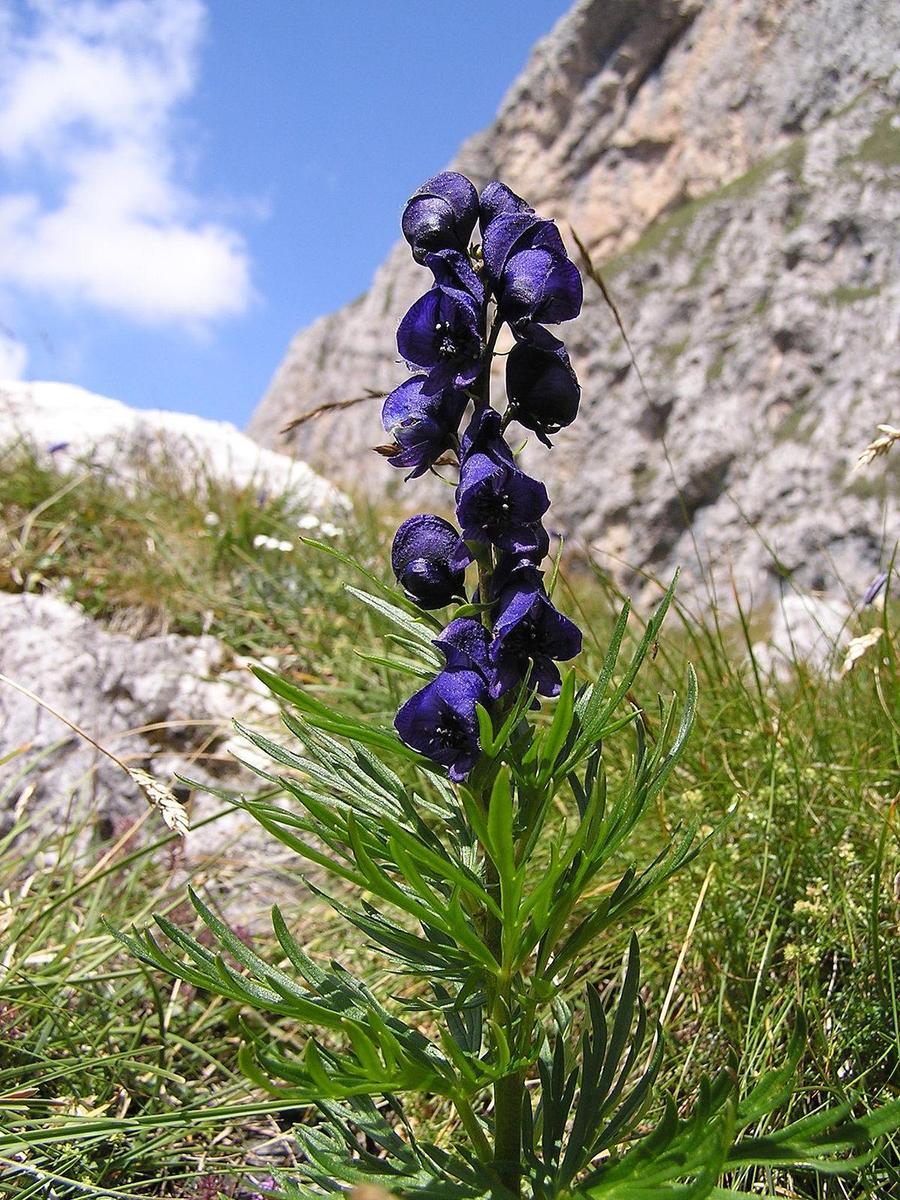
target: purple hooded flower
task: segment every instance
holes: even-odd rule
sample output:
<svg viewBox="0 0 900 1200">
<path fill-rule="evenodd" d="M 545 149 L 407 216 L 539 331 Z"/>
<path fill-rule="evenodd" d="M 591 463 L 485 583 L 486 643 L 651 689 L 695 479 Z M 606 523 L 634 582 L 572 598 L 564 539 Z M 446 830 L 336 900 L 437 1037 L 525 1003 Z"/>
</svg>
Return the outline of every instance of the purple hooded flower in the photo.
<svg viewBox="0 0 900 1200">
<path fill-rule="evenodd" d="M 487 542 L 518 556 L 533 554 L 543 541 L 540 519 L 550 506 L 545 486 L 517 468 L 512 454 L 500 431 L 500 416 L 494 409 L 485 408 L 476 413 L 464 438 L 459 484 L 456 493 L 458 518 L 464 540 Z"/>
<path fill-rule="evenodd" d="M 543 696 L 556 696 L 560 689 L 560 674 L 554 662 L 574 658 L 581 651 L 582 635 L 577 626 L 556 610 L 545 591 L 540 572 L 530 565 L 523 565 L 512 571 L 498 595 L 494 634 L 490 655 L 494 673 L 490 696 L 497 698 L 519 684 L 525 678 L 531 662 L 531 682 Z"/>
<path fill-rule="evenodd" d="M 501 314 L 512 325 L 518 326 L 531 322 L 552 324 L 576 318 L 581 310 L 583 291 L 579 270 L 569 259 L 556 226 L 528 212 L 502 212 L 489 222 L 484 234 L 483 255 L 486 269 L 498 301 Z"/>
<path fill-rule="evenodd" d="M 443 607 L 456 598 L 464 598 L 464 567 L 458 567 L 451 562 L 462 546 L 458 532 L 449 522 L 434 514 L 420 514 L 407 519 L 399 526 L 393 541 L 391 560 L 393 572 L 409 598 L 423 608 L 432 609 Z"/>
<path fill-rule="evenodd" d="M 480 225 L 483 237 L 487 227 L 497 216 L 513 213 L 521 213 L 534 214 L 533 208 L 506 185 L 496 180 L 487 184 L 482 191 L 480 197 Z"/>
<path fill-rule="evenodd" d="M 460 617 L 452 621 L 434 641 L 434 645 L 443 652 L 448 670 L 473 670 L 479 672 L 487 681 L 490 675 L 489 646 L 490 637 L 488 631 L 481 622 L 473 618 Z"/>
<path fill-rule="evenodd" d="M 511 416 L 522 425 L 534 431 L 542 442 L 551 446 L 549 435 L 572 423 L 577 415 L 580 397 L 580 388 L 563 343 L 539 325 L 528 326 L 525 336 L 513 348 L 507 358 L 506 371 L 506 384 Z"/>
<path fill-rule="evenodd" d="M 439 285 L 432 288 L 415 302 L 401 321 L 397 335 L 398 351 L 411 368 L 434 373 L 434 387 L 443 387 L 452 384 L 461 387 L 471 384 L 479 374 L 482 350 L 480 308 L 468 292 Z"/>
<path fill-rule="evenodd" d="M 414 259 L 421 264 L 428 253 L 448 249 L 465 253 L 479 214 L 478 194 L 473 184 L 464 176 L 456 172 L 442 172 L 425 182 L 406 203 L 401 222 L 403 234 L 411 246 Z"/>
<path fill-rule="evenodd" d="M 382 411 L 382 421 L 386 430 L 400 448 L 398 453 L 388 459 L 392 466 L 411 469 L 407 478 L 417 478 L 430 468 L 444 452 L 454 446 L 461 418 L 469 399 L 463 391 L 450 387 L 438 391 L 425 390 L 430 386 L 427 375 L 417 375 L 406 381 L 387 396 Z"/>
<path fill-rule="evenodd" d="M 476 703 L 487 703 L 488 688 L 482 673 L 472 670 L 449 670 L 444 671 L 402 705 L 396 716 L 394 724 L 403 742 L 438 764 L 448 768 L 450 779 L 458 782 L 465 778 L 474 765 L 479 755 L 478 724 L 475 708 Z"/>
</svg>

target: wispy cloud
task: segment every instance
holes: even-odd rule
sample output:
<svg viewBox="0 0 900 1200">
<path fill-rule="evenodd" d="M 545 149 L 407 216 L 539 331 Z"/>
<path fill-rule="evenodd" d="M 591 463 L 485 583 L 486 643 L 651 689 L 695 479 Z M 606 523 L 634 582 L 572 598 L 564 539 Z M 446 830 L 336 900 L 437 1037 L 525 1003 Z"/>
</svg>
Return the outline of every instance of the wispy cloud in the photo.
<svg viewBox="0 0 900 1200">
<path fill-rule="evenodd" d="M 0 0 L 0 163 L 9 182 L 0 196 L 0 286 L 63 301 L 85 302 L 144 323 L 180 322 L 199 327 L 216 318 L 244 311 L 252 295 L 247 251 L 240 235 L 221 220 L 209 219 L 181 172 L 187 150 L 184 127 L 177 120 L 178 105 L 190 95 L 198 76 L 197 54 L 207 16 L 202 0 Z"/>
</svg>

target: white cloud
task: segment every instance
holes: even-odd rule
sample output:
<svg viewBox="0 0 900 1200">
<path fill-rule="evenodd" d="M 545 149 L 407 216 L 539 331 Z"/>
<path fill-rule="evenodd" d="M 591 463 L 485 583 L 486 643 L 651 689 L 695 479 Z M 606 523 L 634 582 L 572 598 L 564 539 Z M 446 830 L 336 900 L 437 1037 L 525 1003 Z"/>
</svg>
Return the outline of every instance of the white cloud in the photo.
<svg viewBox="0 0 900 1200">
<path fill-rule="evenodd" d="M 203 215 L 200 201 L 179 176 L 179 140 L 175 118 L 177 107 L 190 93 L 197 79 L 197 51 L 207 16 L 202 0 L 0 0 L 0 162 L 17 184 L 0 196 L 0 284 L 66 301 L 86 302 L 143 322 L 179 321 L 194 325 L 244 310 L 251 299 L 248 258 L 242 239 L 233 228 Z"/>
<path fill-rule="evenodd" d="M 23 376 L 28 358 L 27 348 L 5 331 L 0 328 L 0 380 L 8 381 L 17 380 Z"/>
</svg>

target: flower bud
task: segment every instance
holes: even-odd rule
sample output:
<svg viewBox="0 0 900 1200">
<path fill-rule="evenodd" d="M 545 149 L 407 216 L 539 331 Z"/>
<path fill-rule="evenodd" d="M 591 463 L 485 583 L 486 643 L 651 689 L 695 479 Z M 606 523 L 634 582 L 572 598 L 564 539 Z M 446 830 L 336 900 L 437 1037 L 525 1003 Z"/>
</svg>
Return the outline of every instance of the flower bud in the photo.
<svg viewBox="0 0 900 1200">
<path fill-rule="evenodd" d="M 580 386 L 562 342 L 539 325 L 528 328 L 527 335 L 514 346 L 507 358 L 506 371 L 506 384 L 511 416 L 526 428 L 535 432 L 541 441 L 550 446 L 549 435 L 572 423 L 577 415 L 580 397 Z"/>
<path fill-rule="evenodd" d="M 426 181 L 406 203 L 401 223 L 404 236 L 409 243 L 416 261 L 422 263 L 429 252 L 451 249 L 465 253 L 479 214 L 478 195 L 473 184 L 464 176 L 456 172 L 443 172 Z"/>
<path fill-rule="evenodd" d="M 391 561 L 394 573 L 408 597 L 423 608 L 432 609 L 443 607 L 456 598 L 464 598 L 464 584 L 465 568 L 451 565 L 451 558 L 464 548 L 458 533 L 452 525 L 441 517 L 431 514 L 421 514 L 405 520 L 397 530 L 393 543 Z"/>
</svg>

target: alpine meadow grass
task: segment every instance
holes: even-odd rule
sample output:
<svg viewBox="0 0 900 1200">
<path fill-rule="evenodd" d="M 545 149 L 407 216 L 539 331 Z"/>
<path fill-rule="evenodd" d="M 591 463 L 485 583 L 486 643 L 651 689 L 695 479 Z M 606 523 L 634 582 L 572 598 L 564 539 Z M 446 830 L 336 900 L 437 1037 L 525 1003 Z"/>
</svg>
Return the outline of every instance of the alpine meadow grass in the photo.
<svg viewBox="0 0 900 1200">
<path fill-rule="evenodd" d="M 23 445 L 8 446 L 0 492 L 2 585 L 9 590 L 53 590 L 97 618 L 134 631 L 212 632 L 239 653 L 280 663 L 256 672 L 283 704 L 283 728 L 243 732 L 269 759 L 255 793 L 216 793 L 223 816 L 240 808 L 297 856 L 297 896 L 273 912 L 270 933 L 231 927 L 210 897 L 214 859 L 185 884 L 155 810 L 105 844 L 79 823 L 43 829 L 29 807 L 29 778 L 42 767 L 23 746 L 4 763 L 6 823 L 0 857 L 0 1190 L 15 1196 L 311 1197 L 370 1189 L 424 1200 L 527 1196 L 630 1200 L 771 1195 L 827 1200 L 890 1196 L 900 1187 L 896 954 L 900 740 L 892 573 L 852 616 L 855 651 L 839 674 L 796 661 L 770 673 L 754 650 L 760 614 L 682 607 L 674 581 L 647 581 L 636 609 L 596 564 L 553 556 L 542 522 L 553 498 L 521 468 L 505 434 L 512 421 L 546 441 L 576 419 L 581 392 L 562 343 L 545 328 L 578 315 L 582 284 L 555 228 L 497 181 L 478 193 L 464 176 L 440 174 L 407 202 L 402 232 L 433 283 L 400 324 L 397 348 L 415 373 L 384 401 L 392 464 L 414 478 L 449 460 L 459 467 L 454 523 L 432 512 L 405 519 L 385 555 L 392 514 L 358 508 L 339 535 L 316 538 L 287 496 L 271 498 L 150 466 L 137 494 L 89 468 L 61 473 Z M 491 396 L 491 360 L 501 324 L 512 330 L 504 403 Z"/>
</svg>

